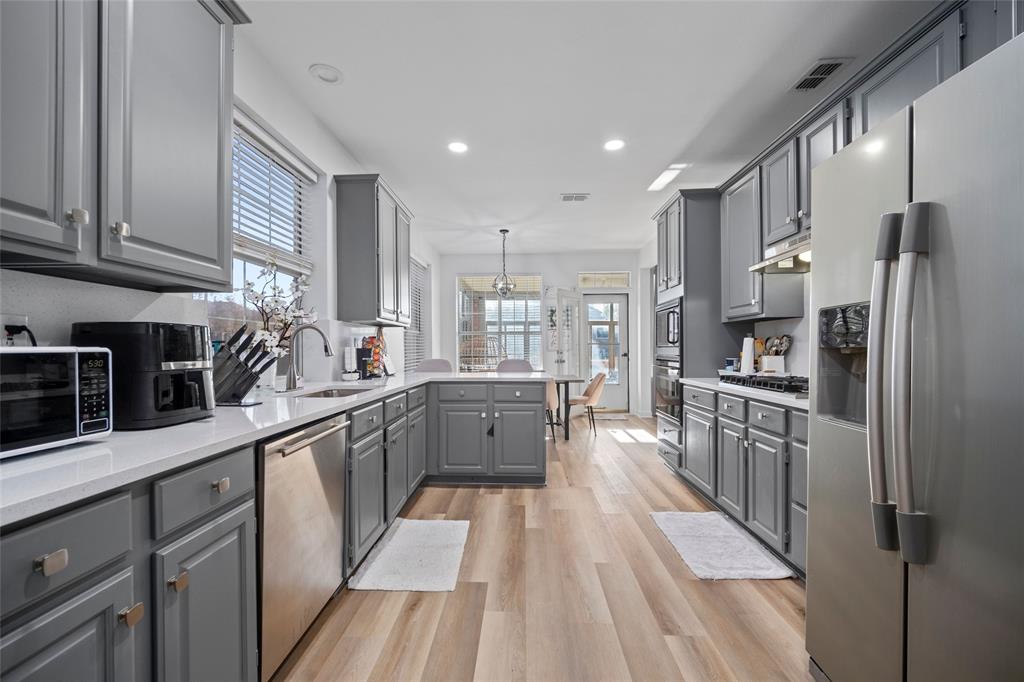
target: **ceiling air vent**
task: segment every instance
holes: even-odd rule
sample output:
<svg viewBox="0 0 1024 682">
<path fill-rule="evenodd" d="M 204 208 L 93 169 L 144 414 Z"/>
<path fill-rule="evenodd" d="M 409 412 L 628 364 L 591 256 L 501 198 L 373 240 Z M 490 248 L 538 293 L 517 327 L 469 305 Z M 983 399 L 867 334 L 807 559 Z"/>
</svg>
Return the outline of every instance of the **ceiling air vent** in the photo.
<svg viewBox="0 0 1024 682">
<path fill-rule="evenodd" d="M 561 200 L 564 202 L 580 202 L 588 200 L 590 197 L 590 193 L 561 193 Z"/>
<path fill-rule="evenodd" d="M 849 58 L 827 58 L 816 61 L 812 66 L 797 82 L 792 89 L 798 91 L 804 91 L 816 89 L 830 77 L 845 65 L 851 61 Z"/>
</svg>

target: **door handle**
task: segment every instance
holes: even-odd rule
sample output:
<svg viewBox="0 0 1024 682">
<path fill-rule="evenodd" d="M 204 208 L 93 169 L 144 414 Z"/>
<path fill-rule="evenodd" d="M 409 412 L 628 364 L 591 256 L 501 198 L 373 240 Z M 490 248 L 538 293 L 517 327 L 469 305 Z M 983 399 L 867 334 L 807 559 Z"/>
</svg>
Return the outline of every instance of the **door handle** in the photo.
<svg viewBox="0 0 1024 682">
<path fill-rule="evenodd" d="M 892 414 L 897 527 L 902 558 L 908 563 L 925 563 L 927 558 L 927 514 L 916 511 L 914 491 L 911 432 L 911 371 L 913 339 L 912 327 L 917 267 L 919 256 L 929 252 L 929 235 L 930 203 L 915 202 L 907 205 L 899 249 L 900 253 L 894 312 L 892 368 Z"/>
<path fill-rule="evenodd" d="M 45 577 L 50 577 L 66 569 L 69 564 L 69 552 L 65 547 L 41 556 L 35 559 L 33 563 L 33 570 L 40 573 Z"/>
<path fill-rule="evenodd" d="M 883 384 L 888 294 L 892 262 L 898 258 L 900 237 L 903 225 L 903 213 L 886 213 L 881 216 L 876 248 L 869 308 L 867 355 L 867 407 L 866 432 L 872 519 L 876 547 L 893 552 L 899 548 L 898 534 L 896 527 L 896 505 L 889 501 L 886 469 L 883 406 Z"/>
<path fill-rule="evenodd" d="M 118 620 L 131 628 L 140 622 L 144 615 L 144 603 L 139 602 L 118 612 Z"/>
<path fill-rule="evenodd" d="M 179 574 L 167 580 L 167 585 L 177 593 L 182 592 L 188 588 L 190 575 L 187 569 L 181 571 Z"/>
<path fill-rule="evenodd" d="M 129 223 L 122 221 L 118 221 L 111 224 L 110 230 L 112 235 L 123 238 L 127 238 L 131 236 L 131 227 Z"/>
</svg>

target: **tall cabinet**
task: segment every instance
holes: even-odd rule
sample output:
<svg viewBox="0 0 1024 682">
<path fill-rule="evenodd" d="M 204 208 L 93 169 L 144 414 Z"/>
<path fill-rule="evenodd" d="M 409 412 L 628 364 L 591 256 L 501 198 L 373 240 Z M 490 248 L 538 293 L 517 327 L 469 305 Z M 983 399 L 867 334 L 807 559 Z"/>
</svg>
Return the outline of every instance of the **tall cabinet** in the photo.
<svg viewBox="0 0 1024 682">
<path fill-rule="evenodd" d="M 337 254 L 339 267 L 338 316 L 347 322 L 386 326 L 408 326 L 411 319 L 411 301 L 409 287 L 410 234 L 412 214 L 378 174 L 335 175 L 337 206 Z"/>
</svg>

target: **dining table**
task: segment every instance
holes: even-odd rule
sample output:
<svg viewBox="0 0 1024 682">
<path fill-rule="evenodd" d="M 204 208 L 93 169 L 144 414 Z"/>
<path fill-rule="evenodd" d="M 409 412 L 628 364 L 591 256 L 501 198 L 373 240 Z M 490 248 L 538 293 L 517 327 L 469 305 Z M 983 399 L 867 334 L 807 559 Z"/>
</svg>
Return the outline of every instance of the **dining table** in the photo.
<svg viewBox="0 0 1024 682">
<path fill-rule="evenodd" d="M 559 394 L 560 400 L 560 404 L 556 411 L 556 423 L 560 424 L 563 428 L 564 434 L 564 440 L 569 441 L 569 427 L 570 397 L 569 392 L 570 384 L 579 383 L 584 383 L 588 381 L 586 377 L 574 374 L 560 374 L 551 374 L 552 379 L 556 385 L 556 390 Z"/>
</svg>

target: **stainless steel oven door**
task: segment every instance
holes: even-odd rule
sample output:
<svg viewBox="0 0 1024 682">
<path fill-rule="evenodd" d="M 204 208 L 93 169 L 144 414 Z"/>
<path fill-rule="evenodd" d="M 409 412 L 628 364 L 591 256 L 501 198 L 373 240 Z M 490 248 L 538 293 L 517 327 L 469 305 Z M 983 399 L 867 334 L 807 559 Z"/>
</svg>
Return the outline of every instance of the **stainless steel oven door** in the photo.
<svg viewBox="0 0 1024 682">
<path fill-rule="evenodd" d="M 663 415 L 679 422 L 681 415 L 681 388 L 679 382 L 679 367 L 678 362 L 659 361 L 654 364 L 655 410 L 658 415 Z"/>
</svg>

